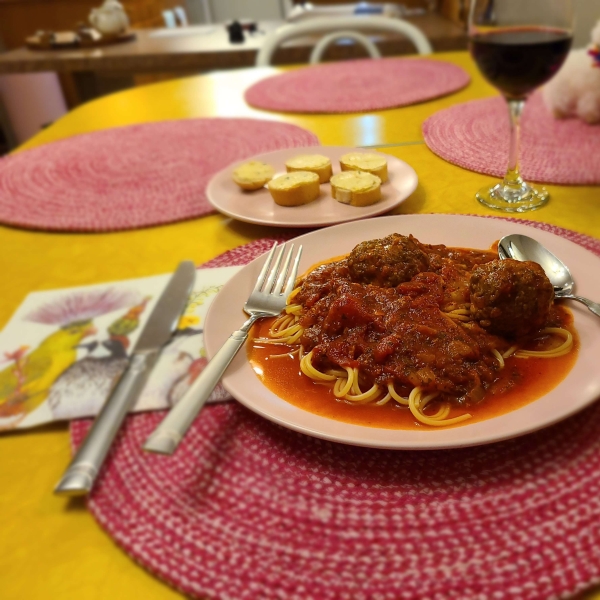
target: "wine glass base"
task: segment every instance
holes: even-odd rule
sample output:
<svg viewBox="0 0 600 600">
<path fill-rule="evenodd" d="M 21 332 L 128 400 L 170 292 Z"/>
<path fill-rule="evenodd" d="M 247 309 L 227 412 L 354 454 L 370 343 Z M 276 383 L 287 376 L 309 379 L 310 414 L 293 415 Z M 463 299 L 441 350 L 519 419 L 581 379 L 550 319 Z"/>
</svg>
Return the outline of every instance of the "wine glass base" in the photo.
<svg viewBox="0 0 600 600">
<path fill-rule="evenodd" d="M 490 188 L 486 187 L 479 190 L 476 194 L 477 200 L 482 204 L 493 209 L 505 212 L 512 212 L 521 213 L 539 209 L 547 203 L 549 199 L 549 192 L 544 188 L 537 189 L 524 182 L 520 186 L 516 187 L 507 185 L 503 183 L 498 183 Z"/>
</svg>

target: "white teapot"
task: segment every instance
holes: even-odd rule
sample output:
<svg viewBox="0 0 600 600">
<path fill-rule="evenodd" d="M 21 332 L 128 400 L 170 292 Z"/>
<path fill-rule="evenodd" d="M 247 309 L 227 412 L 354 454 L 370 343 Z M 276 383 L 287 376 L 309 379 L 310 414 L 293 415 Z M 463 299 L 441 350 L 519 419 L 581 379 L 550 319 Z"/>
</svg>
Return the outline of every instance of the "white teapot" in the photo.
<svg viewBox="0 0 600 600">
<path fill-rule="evenodd" d="M 123 7 L 118 0 L 105 0 L 101 7 L 92 9 L 89 18 L 91 25 L 104 36 L 116 36 L 124 32 L 129 27 L 129 19 Z"/>
</svg>

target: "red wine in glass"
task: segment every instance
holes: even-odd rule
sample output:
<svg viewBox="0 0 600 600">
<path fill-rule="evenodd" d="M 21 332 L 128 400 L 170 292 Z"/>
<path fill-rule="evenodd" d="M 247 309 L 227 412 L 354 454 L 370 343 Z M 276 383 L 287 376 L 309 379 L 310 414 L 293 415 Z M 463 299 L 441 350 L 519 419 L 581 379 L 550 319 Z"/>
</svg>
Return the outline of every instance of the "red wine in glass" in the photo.
<svg viewBox="0 0 600 600">
<path fill-rule="evenodd" d="M 488 81 L 506 96 L 514 98 L 523 98 L 529 95 L 532 91 L 552 78 L 561 67 L 570 49 L 572 39 L 570 33 L 563 30 L 540 27 L 524 27 L 503 29 L 472 35 L 471 40 L 471 53 L 481 72 Z"/>
<path fill-rule="evenodd" d="M 506 212 L 524 212 L 540 208 L 548 202 L 549 194 L 545 188 L 537 188 L 524 181 L 520 174 L 519 159 L 520 121 L 525 102 L 532 92 L 552 78 L 561 67 L 570 49 L 574 18 L 574 0 L 470 0 L 469 25 L 470 52 L 481 73 L 503 96 L 507 102 L 510 126 L 510 144 L 508 150 L 507 172 L 503 180 L 493 186 L 480 189 L 476 194 L 477 200 L 485 206 Z"/>
</svg>

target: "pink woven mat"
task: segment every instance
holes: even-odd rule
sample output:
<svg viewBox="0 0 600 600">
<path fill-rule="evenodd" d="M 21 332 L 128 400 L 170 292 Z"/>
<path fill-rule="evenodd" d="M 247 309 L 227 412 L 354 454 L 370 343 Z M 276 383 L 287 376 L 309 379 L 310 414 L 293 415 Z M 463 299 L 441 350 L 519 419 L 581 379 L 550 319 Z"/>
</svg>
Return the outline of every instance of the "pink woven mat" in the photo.
<svg viewBox="0 0 600 600">
<path fill-rule="evenodd" d="M 307 67 L 267 78 L 255 84 L 246 91 L 245 98 L 248 103 L 258 108 L 276 111 L 303 113 L 343 113 L 371 111 L 403 106 L 436 98 L 456 91 L 466 86 L 470 80 L 469 75 L 461 68 L 448 63 L 427 59 L 367 59 L 330 63 Z"/>
<path fill-rule="evenodd" d="M 540 93 L 536 93 L 527 102 L 522 119 L 521 173 L 526 180 L 558 184 L 600 184 L 600 127 L 589 125 L 578 119 L 556 120 L 546 106 Z M 507 170 L 510 132 L 508 112 L 505 101 L 499 97 L 465 103 L 440 111 L 425 121 L 423 128 L 425 142 L 432 151 L 449 162 L 470 170 L 502 178 Z"/>
<path fill-rule="evenodd" d="M 295 125 L 254 119 L 224 119 L 214 118 L 167 121 L 116 128 L 77 136 L 22 152 L 0 160 L 0 223 L 30 228 L 56 230 L 95 231 L 119 230 L 149 226 L 201 216 L 215 210 L 206 199 L 205 186 L 215 173 L 235 161 L 260 153 L 284 148 L 315 145 L 319 143 L 315 135 Z"/>
<path fill-rule="evenodd" d="M 234 402 L 206 407 L 172 458 L 141 452 L 141 445 L 163 417 L 159 412 L 128 417 L 88 504 L 97 521 L 135 561 L 188 596 L 208 599 L 389 600 L 458 599 L 462 600 L 559 598 L 600 581 L 600 403 L 551 428 L 516 439 L 483 447 L 429 452 L 387 451 L 346 446 L 308 437 L 268 422 Z M 244 264 L 268 249 L 273 240 L 260 240 L 222 255 L 206 266 Z M 559 228 L 521 220 L 580 243 L 600 256 L 600 241 Z M 78 446 L 89 427 L 90 421 L 72 422 L 72 445 Z"/>
</svg>

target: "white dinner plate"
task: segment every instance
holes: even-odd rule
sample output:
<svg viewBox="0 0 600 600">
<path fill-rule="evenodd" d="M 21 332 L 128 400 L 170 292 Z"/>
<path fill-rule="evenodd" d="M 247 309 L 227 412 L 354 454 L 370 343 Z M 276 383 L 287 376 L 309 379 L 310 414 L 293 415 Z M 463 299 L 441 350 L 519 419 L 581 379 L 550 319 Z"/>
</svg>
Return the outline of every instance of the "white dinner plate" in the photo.
<svg viewBox="0 0 600 600">
<path fill-rule="evenodd" d="M 276 205 L 266 187 L 253 191 L 244 191 L 232 181 L 232 173 L 236 166 L 252 160 L 263 161 L 273 166 L 277 174 L 286 173 L 285 161 L 292 157 L 304 154 L 319 154 L 327 156 L 331 159 L 334 174 L 340 172 L 339 158 L 346 153 L 356 151 L 372 153 L 376 151 L 350 147 L 328 146 L 316 146 L 285 149 L 259 155 L 234 163 L 217 173 L 208 184 L 206 192 L 208 200 L 218 211 L 241 221 L 263 225 L 286 227 L 318 227 L 337 224 L 383 214 L 391 210 L 408 198 L 417 187 L 418 179 L 415 170 L 403 161 L 393 156 L 381 153 L 387 159 L 389 180 L 381 186 L 382 199 L 373 205 L 364 207 L 355 207 L 340 203 L 332 198 L 330 183 L 322 184 L 320 197 L 313 202 L 301 206 L 287 207 Z"/>
<path fill-rule="evenodd" d="M 586 407 L 600 396 L 600 319 L 577 302 L 569 302 L 581 345 L 574 367 L 558 386 L 542 397 L 516 410 L 494 418 L 450 428 L 434 428 L 418 430 L 395 430 L 344 423 L 307 412 L 281 399 L 265 387 L 251 368 L 244 348 L 235 358 L 223 379 L 224 386 L 241 403 L 267 419 L 299 432 L 320 438 L 354 445 L 393 449 L 430 449 L 472 446 L 512 438 L 551 425 Z M 361 241 L 385 236 L 391 233 L 412 234 L 424 243 L 485 249 L 505 235 L 512 233 L 529 235 L 542 243 L 569 266 L 577 283 L 577 294 L 600 301 L 600 258 L 574 243 L 550 233 L 509 220 L 447 215 L 399 215 L 348 223 L 306 234 L 295 239 L 296 246 L 301 243 L 304 248 L 300 267 L 302 271 L 321 260 L 346 253 Z M 223 342 L 244 320 L 243 305 L 259 273 L 265 257 L 261 257 L 240 270 L 223 288 L 209 310 L 204 334 L 208 355 L 213 356 Z"/>
</svg>

